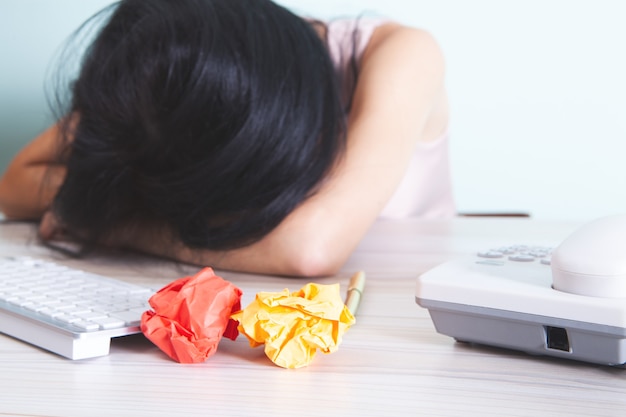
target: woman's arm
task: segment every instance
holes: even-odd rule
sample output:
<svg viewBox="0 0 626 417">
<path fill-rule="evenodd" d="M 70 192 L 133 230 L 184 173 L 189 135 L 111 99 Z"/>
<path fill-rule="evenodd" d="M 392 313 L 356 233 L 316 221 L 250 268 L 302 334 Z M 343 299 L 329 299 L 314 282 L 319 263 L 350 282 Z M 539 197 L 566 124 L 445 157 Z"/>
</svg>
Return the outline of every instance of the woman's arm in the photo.
<svg viewBox="0 0 626 417">
<path fill-rule="evenodd" d="M 11 162 L 0 180 L 0 209 L 8 219 L 29 220 L 39 219 L 48 208 L 65 176 L 65 167 L 57 163 L 58 159 L 60 134 L 58 125 L 54 125 L 37 137 L 22 149 Z"/>
<path fill-rule="evenodd" d="M 306 276 L 319 276 L 337 273 L 391 197 L 404 175 L 417 142 L 430 140 L 442 134 L 447 125 L 447 104 L 444 89 L 444 62 L 439 47 L 430 35 L 422 31 L 390 24 L 379 27 L 374 34 L 364 56 L 350 116 L 346 154 L 330 177 L 316 194 L 302 203 L 275 229 L 260 241 L 244 248 L 222 252 L 191 250 L 180 245 L 171 245 L 169 240 L 157 239 L 151 234 L 137 233 L 126 236 L 126 244 L 141 250 L 187 262 L 246 272 Z"/>
</svg>

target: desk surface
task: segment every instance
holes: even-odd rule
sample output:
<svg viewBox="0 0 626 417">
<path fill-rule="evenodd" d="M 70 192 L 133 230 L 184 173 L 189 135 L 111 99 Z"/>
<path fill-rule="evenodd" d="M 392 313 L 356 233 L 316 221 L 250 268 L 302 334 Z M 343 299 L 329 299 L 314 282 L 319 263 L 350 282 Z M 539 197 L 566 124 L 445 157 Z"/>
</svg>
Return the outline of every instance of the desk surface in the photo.
<svg viewBox="0 0 626 417">
<path fill-rule="evenodd" d="M 245 337 L 222 341 L 216 354 L 203 364 L 181 365 L 170 360 L 141 335 L 114 340 L 110 356 L 72 362 L 0 334 L 0 415 L 71 416 L 166 416 L 189 415 L 244 416 L 368 416 L 372 415 L 479 416 L 621 416 L 626 415 L 626 370 L 524 354 L 495 348 L 468 346 L 436 333 L 427 311 L 414 304 L 416 275 L 447 259 L 496 245 L 512 243 L 556 244 L 578 225 L 567 223 L 542 222 L 528 219 L 461 218 L 450 221 L 382 221 L 375 224 L 338 276 L 315 280 L 320 283 L 340 283 L 344 291 L 351 274 L 360 269 L 365 270 L 369 279 L 355 325 L 348 331 L 338 351 L 329 355 L 318 354 L 311 366 L 292 371 L 276 367 L 265 357 L 262 348 L 251 349 Z M 84 260 L 55 259 L 60 262 L 157 288 L 196 270 L 156 259 L 119 254 L 99 254 Z M 49 250 L 37 244 L 31 224 L 4 224 L 0 226 L 0 253 L 50 256 Z M 258 291 L 298 290 L 305 282 L 301 280 L 224 272 L 221 275 L 244 290 L 243 305 L 247 305 Z"/>
</svg>

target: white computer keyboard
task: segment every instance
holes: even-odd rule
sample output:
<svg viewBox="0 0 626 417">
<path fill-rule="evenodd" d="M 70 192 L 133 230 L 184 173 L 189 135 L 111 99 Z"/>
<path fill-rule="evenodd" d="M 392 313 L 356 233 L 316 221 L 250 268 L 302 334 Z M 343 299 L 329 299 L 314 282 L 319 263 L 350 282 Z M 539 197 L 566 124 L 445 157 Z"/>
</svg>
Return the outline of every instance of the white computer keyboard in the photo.
<svg viewBox="0 0 626 417">
<path fill-rule="evenodd" d="M 143 312 L 149 309 L 148 299 L 154 293 L 151 289 L 60 265 L 56 263 L 29 257 L 0 257 L 0 332 L 71 359 L 82 359 L 107 355 L 109 351 L 111 338 L 140 332 L 140 321 Z"/>
</svg>

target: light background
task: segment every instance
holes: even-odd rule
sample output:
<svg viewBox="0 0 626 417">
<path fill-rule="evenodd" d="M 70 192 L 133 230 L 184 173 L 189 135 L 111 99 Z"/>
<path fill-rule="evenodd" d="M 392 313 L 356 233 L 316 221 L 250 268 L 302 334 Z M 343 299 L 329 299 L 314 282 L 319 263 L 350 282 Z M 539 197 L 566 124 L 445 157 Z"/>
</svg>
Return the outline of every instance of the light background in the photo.
<svg viewBox="0 0 626 417">
<path fill-rule="evenodd" d="M 356 15 L 361 13 L 380 14 L 407 24 L 427 29 L 440 41 L 448 63 L 447 83 L 452 106 L 451 147 L 455 193 L 460 212 L 525 211 L 540 219 L 586 220 L 608 214 L 626 211 L 626 166 L 624 162 L 626 131 L 626 1 L 616 0 L 281 0 L 283 4 L 300 13 L 322 18 Z M 103 0 L 0 0 L 0 171 L 19 148 L 51 122 L 43 87 L 51 58 L 66 37 L 87 17 L 111 1 Z"/>
</svg>

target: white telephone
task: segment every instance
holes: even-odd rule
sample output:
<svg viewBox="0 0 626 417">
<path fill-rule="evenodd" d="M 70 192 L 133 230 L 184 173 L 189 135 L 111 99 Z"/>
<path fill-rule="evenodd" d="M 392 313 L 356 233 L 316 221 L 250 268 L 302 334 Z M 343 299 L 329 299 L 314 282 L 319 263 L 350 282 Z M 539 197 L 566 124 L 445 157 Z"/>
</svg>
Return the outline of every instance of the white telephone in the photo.
<svg viewBox="0 0 626 417">
<path fill-rule="evenodd" d="M 618 366 L 626 366 L 626 215 L 616 215 L 599 219 L 581 227 L 554 249 L 521 245 L 508 246 L 482 251 L 470 257 L 449 261 L 422 274 L 417 280 L 416 303 L 428 309 L 437 331 L 461 341 L 491 345 L 545 355 Z"/>
</svg>

